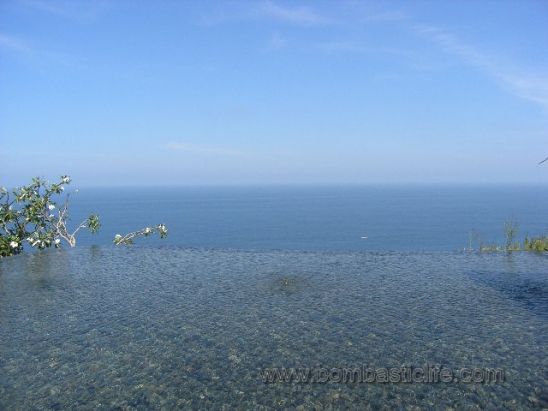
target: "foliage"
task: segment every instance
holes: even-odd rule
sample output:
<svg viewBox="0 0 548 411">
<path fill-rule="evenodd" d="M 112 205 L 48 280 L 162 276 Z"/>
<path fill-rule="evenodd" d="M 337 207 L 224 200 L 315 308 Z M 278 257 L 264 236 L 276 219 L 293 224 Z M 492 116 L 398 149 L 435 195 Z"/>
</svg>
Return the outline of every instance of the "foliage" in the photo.
<svg viewBox="0 0 548 411">
<path fill-rule="evenodd" d="M 479 252 L 500 252 L 507 251 L 505 252 L 522 251 L 534 251 L 539 252 L 548 251 L 548 236 L 533 237 L 533 238 L 526 236 L 523 242 L 515 241 L 518 231 L 518 225 L 513 221 L 507 221 L 504 225 L 504 232 L 506 241 L 504 246 L 493 244 L 487 244 L 479 243 Z M 472 250 L 470 239 L 470 247 L 468 250 Z"/>
<path fill-rule="evenodd" d="M 133 244 L 135 238 L 141 236 L 147 237 L 155 233 L 159 234 L 160 238 L 165 238 L 168 232 L 167 228 L 164 224 L 160 224 L 154 227 L 146 227 L 140 230 L 126 234 L 127 235 L 116 234 L 113 241 L 114 245 L 128 245 Z"/>
<path fill-rule="evenodd" d="M 524 242 L 524 250 L 531 251 L 541 252 L 544 251 L 548 251 L 548 236 L 545 236 L 529 238 L 530 237 L 526 236 Z"/>
<path fill-rule="evenodd" d="M 26 243 L 33 248 L 44 249 L 52 246 L 60 247 L 61 241 L 65 240 L 71 246 L 75 245 L 75 235 L 81 228 L 86 228 L 95 233 L 101 227 L 97 215 L 91 215 L 71 232 L 67 228 L 69 194 L 65 195 L 65 203 L 60 207 L 55 199 L 64 192 L 66 186 L 71 183 L 70 176 L 62 176 L 57 183 L 50 183 L 40 178 L 34 178 L 29 185 L 20 187 L 10 191 L 3 187 L 0 190 L 0 256 L 4 257 L 22 252 Z"/>
<path fill-rule="evenodd" d="M 97 232 L 101 225 L 98 215 L 91 214 L 71 231 L 67 226 L 70 219 L 68 210 L 70 194 L 63 194 L 66 186 L 70 184 L 71 180 L 69 176 L 61 176 L 58 182 L 50 183 L 41 178 L 34 178 L 29 185 L 16 188 L 10 191 L 3 187 L 0 188 L 0 257 L 5 257 L 23 252 L 26 245 L 33 248 L 42 249 L 53 247 L 59 248 L 63 240 L 71 247 L 76 246 L 76 235 L 82 229 L 86 229 L 93 233 Z M 165 225 L 161 224 L 152 228 L 148 227 L 136 232 L 130 233 L 124 236 L 118 235 L 114 238 L 114 244 L 131 244 L 134 237 L 142 235 L 147 236 L 157 231 L 162 239 L 167 235 L 167 229 Z M 64 201 L 59 205 L 59 197 L 64 195 Z"/>
<path fill-rule="evenodd" d="M 503 248 L 495 244 L 480 244 L 479 251 L 482 252 L 499 252 L 504 250 Z"/>
</svg>

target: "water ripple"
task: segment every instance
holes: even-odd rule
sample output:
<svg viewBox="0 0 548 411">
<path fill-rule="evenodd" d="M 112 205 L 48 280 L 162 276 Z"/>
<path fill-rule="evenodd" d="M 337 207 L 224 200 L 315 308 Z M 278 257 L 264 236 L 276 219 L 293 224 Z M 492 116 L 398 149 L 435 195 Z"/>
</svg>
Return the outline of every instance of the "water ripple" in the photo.
<svg viewBox="0 0 548 411">
<path fill-rule="evenodd" d="M 56 250 L 4 259 L 0 264 L 0 409 L 73 408 L 135 409 L 210 408 L 268 409 L 272 408 L 333 409 L 475 408 L 508 409 L 547 407 L 548 260 L 531 254 L 501 255 L 471 255 L 452 253 L 378 253 L 266 252 L 165 248 L 83 248 L 72 250 Z M 427 362 L 454 367 L 498 367 L 506 370 L 507 382 L 493 384 L 263 384 L 259 371 L 264 367 L 360 366 L 393 367 L 404 364 L 421 365 Z"/>
</svg>

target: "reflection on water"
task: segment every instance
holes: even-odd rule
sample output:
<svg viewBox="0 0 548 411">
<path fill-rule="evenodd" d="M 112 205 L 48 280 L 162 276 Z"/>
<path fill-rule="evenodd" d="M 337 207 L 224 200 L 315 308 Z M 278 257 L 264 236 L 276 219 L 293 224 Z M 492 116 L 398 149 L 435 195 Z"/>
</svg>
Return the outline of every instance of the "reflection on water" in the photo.
<svg viewBox="0 0 548 411">
<path fill-rule="evenodd" d="M 0 409 L 59 408 L 151 409 L 192 408 L 219 408 L 265 409 L 274 408 L 329 409 L 348 408 L 365 409 L 420 407 L 424 409 L 482 407 L 517 409 L 547 407 L 548 259 L 533 254 L 497 255 L 373 253 L 257 252 L 163 248 L 137 248 L 117 249 L 96 247 L 44 252 L 1 260 L 0 264 Z M 423 365 L 428 362 L 453 367 L 497 367 L 506 370 L 507 382 L 494 384 L 263 384 L 260 372 L 265 367 L 322 367 Z"/>
<path fill-rule="evenodd" d="M 519 266 L 519 261 L 524 258 L 518 253 L 510 254 L 499 256 L 504 262 L 503 268 L 495 266 L 484 270 L 477 270 L 470 272 L 470 278 L 488 286 L 492 287 L 524 308 L 532 311 L 537 315 L 542 316 L 548 319 L 548 286 L 546 265 L 548 265 L 548 258 L 544 255 L 538 254 L 533 257 L 539 264 L 533 265 L 529 268 Z"/>
</svg>

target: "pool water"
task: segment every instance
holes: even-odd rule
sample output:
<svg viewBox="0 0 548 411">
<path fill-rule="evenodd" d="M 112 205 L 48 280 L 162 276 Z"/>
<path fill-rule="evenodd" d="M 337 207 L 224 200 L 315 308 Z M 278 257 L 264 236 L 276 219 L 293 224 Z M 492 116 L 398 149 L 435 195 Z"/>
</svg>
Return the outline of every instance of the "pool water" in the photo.
<svg viewBox="0 0 548 411">
<path fill-rule="evenodd" d="M 548 407 L 548 257 L 529 253 L 506 254 L 341 252 L 250 251 L 141 247 L 83 247 L 70 250 L 52 250 L 0 260 L 0 409 L 213 409 L 429 409 L 452 408 L 520 409 Z M 419 366 L 427 363 L 455 367 L 503 368 L 506 381 L 497 383 L 264 383 L 261 374 L 266 367 L 384 367 Z"/>
</svg>

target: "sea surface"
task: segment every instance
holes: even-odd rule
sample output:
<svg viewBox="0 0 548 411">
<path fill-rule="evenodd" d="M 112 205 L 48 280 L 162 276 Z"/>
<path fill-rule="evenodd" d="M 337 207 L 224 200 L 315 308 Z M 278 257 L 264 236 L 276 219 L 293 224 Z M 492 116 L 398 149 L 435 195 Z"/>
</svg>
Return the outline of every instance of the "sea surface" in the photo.
<svg viewBox="0 0 548 411">
<path fill-rule="evenodd" d="M 503 224 L 511 219 L 521 227 L 519 236 L 548 234 L 548 188 L 508 186 L 452 187 L 311 186 L 307 187 L 242 187 L 82 189 L 72 196 L 72 219 L 76 224 L 90 212 L 99 213 L 103 226 L 96 236 L 82 232 L 77 247 L 32 252 L 0 260 L 0 410 L 56 409 L 140 410 L 183 409 L 413 410 L 464 409 L 516 410 L 548 408 L 548 255 L 535 253 L 482 253 L 466 251 L 472 231 L 472 249 L 483 242 L 503 242 Z M 265 382 L 265 373 L 274 367 L 319 370 L 408 368 L 429 366 L 452 370 L 503 370 L 505 381 L 468 383 L 462 381 L 422 383 L 340 382 Z M 129 247 L 117 247 L 111 244 L 112 236 L 159 223 L 168 224 L 168 239 L 146 238 Z"/>
<path fill-rule="evenodd" d="M 547 409 L 548 395 L 548 257 L 535 253 L 485 254 L 455 252 L 333 252 L 208 250 L 176 247 L 83 247 L 26 254 L 0 260 L 0 410 L 54 409 L 143 410 L 179 409 L 308 410 L 486 409 L 491 410 Z M 505 381 L 493 382 L 355 382 L 263 382 L 267 367 L 330 369 L 422 367 L 427 364 L 455 371 L 462 369 L 503 369 Z"/>
<path fill-rule="evenodd" d="M 152 238 L 146 239 L 147 244 L 161 244 L 194 247 L 267 250 L 396 251 L 454 251 L 477 246 L 481 243 L 504 242 L 503 226 L 506 221 L 515 221 L 519 227 L 519 236 L 548 234 L 548 186 L 310 186 L 157 188 L 83 188 L 72 197 L 72 212 L 74 223 L 78 222 L 91 212 L 99 214 L 103 225 L 101 231 L 93 236 L 84 233 L 80 236 L 79 245 L 109 244 L 115 234 L 133 231 L 148 225 L 166 223 L 169 229 L 169 237 L 161 242 Z"/>
</svg>

